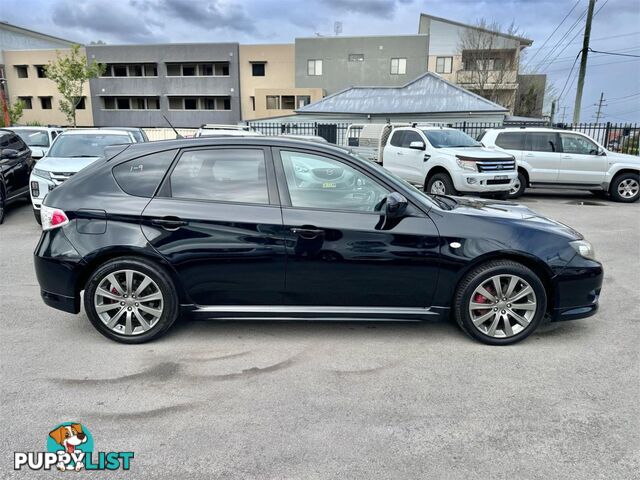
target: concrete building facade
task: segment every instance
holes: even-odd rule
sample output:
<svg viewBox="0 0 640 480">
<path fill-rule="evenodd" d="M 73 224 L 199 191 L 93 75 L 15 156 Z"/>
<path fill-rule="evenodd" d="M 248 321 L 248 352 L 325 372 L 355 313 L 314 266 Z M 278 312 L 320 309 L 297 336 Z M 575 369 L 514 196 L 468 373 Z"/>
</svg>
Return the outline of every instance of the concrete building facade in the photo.
<svg viewBox="0 0 640 480">
<path fill-rule="evenodd" d="M 87 47 L 88 61 L 97 61 L 107 66 L 107 71 L 101 77 L 90 80 L 94 124 L 105 126 L 166 127 L 165 115 L 174 127 L 196 127 L 205 123 L 235 124 L 241 120 L 239 69 L 239 45 L 235 43 L 220 43 L 216 44 L 180 44 L 92 46 Z"/>
<path fill-rule="evenodd" d="M 295 85 L 299 88 L 321 88 L 329 95 L 353 86 L 400 86 L 417 77 L 426 71 L 429 43 L 428 35 L 398 35 L 394 36 L 373 36 L 351 37 L 343 36 L 329 37 L 295 38 Z"/>
</svg>

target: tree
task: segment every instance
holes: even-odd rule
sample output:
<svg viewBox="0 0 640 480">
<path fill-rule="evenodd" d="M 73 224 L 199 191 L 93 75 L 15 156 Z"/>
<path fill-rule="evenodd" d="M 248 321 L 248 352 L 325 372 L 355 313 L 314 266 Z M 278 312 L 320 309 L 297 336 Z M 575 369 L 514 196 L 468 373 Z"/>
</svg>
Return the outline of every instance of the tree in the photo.
<svg viewBox="0 0 640 480">
<path fill-rule="evenodd" d="M 517 82 L 517 74 L 519 58 L 520 41 L 516 39 L 510 40 L 504 36 L 521 37 L 522 35 L 514 23 L 503 29 L 498 22 L 488 22 L 482 18 L 474 28 L 467 28 L 461 35 L 459 41 L 459 47 L 464 65 L 464 79 L 457 82 L 465 85 L 469 84 L 468 88 L 483 97 L 508 108 L 512 108 L 514 101 L 514 87 Z M 495 34 L 499 31 L 502 35 Z"/>
<path fill-rule="evenodd" d="M 10 125 L 4 125 L 4 117 L 0 114 L 0 127 L 8 127 L 17 123 L 18 123 L 23 114 L 24 106 L 24 102 L 21 100 L 19 100 L 12 105 L 8 106 L 8 109 Z"/>
<path fill-rule="evenodd" d="M 61 112 L 64 113 L 68 121 L 76 127 L 76 109 L 83 97 L 83 90 L 84 86 L 89 79 L 94 78 L 104 73 L 106 69 L 106 65 L 95 62 L 88 63 L 86 56 L 80 53 L 80 45 L 74 45 L 69 55 L 63 55 L 57 54 L 57 60 L 49 62 L 45 69 L 46 77 L 55 82 L 62 97 L 59 103 Z"/>
</svg>

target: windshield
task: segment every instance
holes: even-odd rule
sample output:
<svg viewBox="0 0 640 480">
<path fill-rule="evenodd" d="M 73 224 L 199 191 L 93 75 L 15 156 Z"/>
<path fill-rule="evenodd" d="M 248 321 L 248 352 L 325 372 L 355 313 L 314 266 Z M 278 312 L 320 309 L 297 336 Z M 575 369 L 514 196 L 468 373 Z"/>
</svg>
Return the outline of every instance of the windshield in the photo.
<svg viewBox="0 0 640 480">
<path fill-rule="evenodd" d="M 36 130 L 22 130 L 15 130 L 15 133 L 20 136 L 23 141 L 30 147 L 49 147 L 49 139 L 48 135 L 46 131 Z"/>
<path fill-rule="evenodd" d="M 105 147 L 112 145 L 125 144 L 133 143 L 128 135 L 83 134 L 73 134 L 65 135 L 63 134 L 56 139 L 48 153 L 48 157 L 65 157 L 69 158 L 76 157 L 98 157 L 103 156 Z"/>
<path fill-rule="evenodd" d="M 436 148 L 459 147 L 481 147 L 482 145 L 464 132 L 457 130 L 443 130 L 423 130 L 423 132 L 432 146 Z"/>
</svg>

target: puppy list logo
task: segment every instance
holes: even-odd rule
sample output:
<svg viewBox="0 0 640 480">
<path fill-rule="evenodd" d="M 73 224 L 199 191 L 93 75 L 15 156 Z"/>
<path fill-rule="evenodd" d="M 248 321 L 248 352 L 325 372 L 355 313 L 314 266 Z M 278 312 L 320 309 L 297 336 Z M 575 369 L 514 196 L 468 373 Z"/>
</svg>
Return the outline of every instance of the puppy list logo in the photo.
<svg viewBox="0 0 640 480">
<path fill-rule="evenodd" d="M 54 468 L 63 471 L 73 470 L 77 471 L 86 470 L 115 470 L 120 469 L 129 470 L 131 460 L 134 456 L 134 452 L 94 452 L 94 446 L 93 437 L 86 427 L 79 423 L 67 422 L 59 425 L 48 433 L 46 452 L 14 452 L 14 470 L 21 470 L 25 467 L 32 470 L 50 470 Z"/>
</svg>

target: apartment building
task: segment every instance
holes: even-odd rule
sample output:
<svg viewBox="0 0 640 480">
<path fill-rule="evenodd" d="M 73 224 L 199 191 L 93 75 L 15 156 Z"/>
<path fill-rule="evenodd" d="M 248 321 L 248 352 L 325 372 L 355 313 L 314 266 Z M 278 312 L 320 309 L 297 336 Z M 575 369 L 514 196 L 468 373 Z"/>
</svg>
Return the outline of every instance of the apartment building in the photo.
<svg viewBox="0 0 640 480">
<path fill-rule="evenodd" d="M 239 47 L 237 43 L 204 44 L 108 45 L 87 46 L 88 61 L 96 61 L 106 65 L 106 72 L 98 78 L 90 80 L 93 116 L 96 125 L 107 126 L 168 127 L 163 115 L 176 127 L 193 127 L 206 123 L 235 124 L 241 120 L 240 100 Z"/>
<path fill-rule="evenodd" d="M 242 120 L 251 120 L 292 114 L 294 110 L 319 100 L 324 97 L 324 90 L 320 88 L 295 88 L 295 44 L 262 44 L 260 45 L 240 45 L 240 83 L 242 114 Z"/>
<path fill-rule="evenodd" d="M 517 36 L 494 31 L 426 14 L 421 14 L 419 24 L 419 33 L 429 36 L 428 70 L 437 73 L 447 80 L 457 84 L 488 99 L 506 107 L 513 113 L 518 99 L 520 54 L 523 49 L 533 44 L 532 40 Z"/>
<path fill-rule="evenodd" d="M 373 36 L 350 37 L 346 36 L 302 38 L 295 38 L 295 87 L 300 88 L 321 88 L 329 95 L 353 86 L 401 86 L 423 74 L 426 70 L 429 47 L 429 35 L 417 35 Z"/>
</svg>

